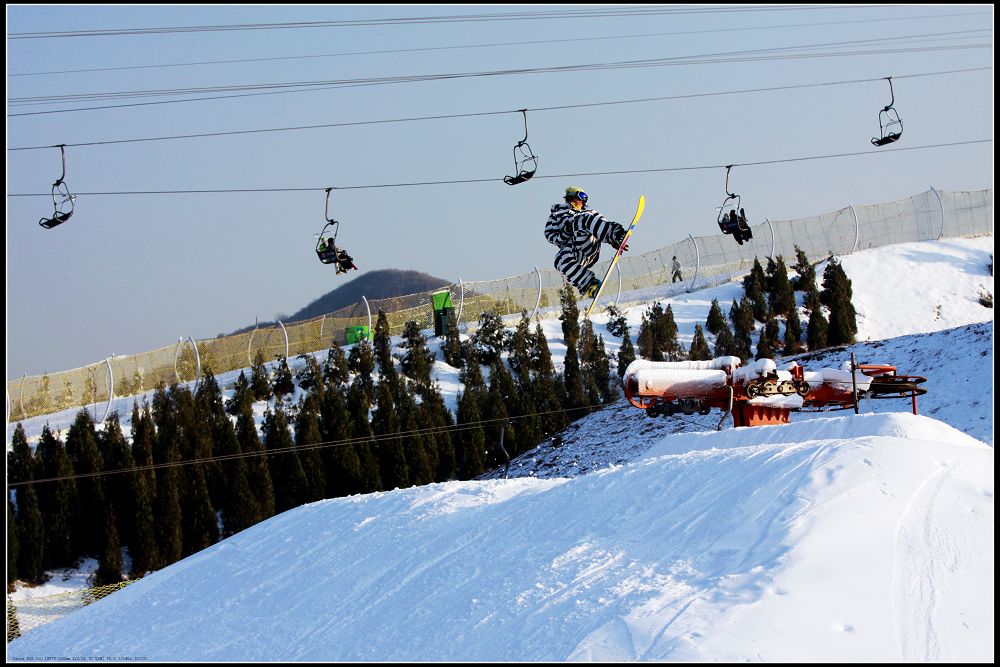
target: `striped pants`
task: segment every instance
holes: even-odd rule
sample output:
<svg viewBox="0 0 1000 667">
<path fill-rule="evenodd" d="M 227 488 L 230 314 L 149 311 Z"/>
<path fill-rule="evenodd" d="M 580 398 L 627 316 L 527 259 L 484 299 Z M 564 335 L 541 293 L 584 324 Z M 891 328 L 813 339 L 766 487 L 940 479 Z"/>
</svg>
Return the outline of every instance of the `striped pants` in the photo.
<svg viewBox="0 0 1000 667">
<path fill-rule="evenodd" d="M 598 261 L 600 252 L 600 243 L 591 236 L 591 240 L 582 246 L 567 245 L 559 249 L 554 260 L 554 267 L 564 275 L 576 287 L 582 291 L 596 275 L 588 269 Z"/>
</svg>

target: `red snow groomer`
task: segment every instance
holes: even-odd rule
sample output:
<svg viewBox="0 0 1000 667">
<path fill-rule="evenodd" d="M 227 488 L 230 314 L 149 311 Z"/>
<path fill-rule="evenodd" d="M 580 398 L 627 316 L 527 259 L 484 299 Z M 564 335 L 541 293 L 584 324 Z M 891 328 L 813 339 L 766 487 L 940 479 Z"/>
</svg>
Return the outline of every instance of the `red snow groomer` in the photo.
<svg viewBox="0 0 1000 667">
<path fill-rule="evenodd" d="M 727 356 L 705 361 L 656 362 L 639 359 L 629 365 L 623 377 L 624 392 L 630 403 L 652 417 L 673 415 L 678 413 L 707 415 L 714 407 L 724 411 L 718 428 L 731 412 L 736 427 L 788 423 L 790 411 L 807 409 L 822 410 L 857 409 L 857 400 L 864 398 L 912 398 L 913 413 L 917 415 L 916 396 L 926 393 L 926 389 L 918 386 L 927 380 L 921 376 L 897 375 L 895 366 L 876 364 L 856 364 L 852 361 L 845 364 L 847 369 L 823 368 L 818 371 L 807 371 L 795 361 L 779 369 L 772 359 L 761 359 L 744 366 L 738 357 Z"/>
</svg>

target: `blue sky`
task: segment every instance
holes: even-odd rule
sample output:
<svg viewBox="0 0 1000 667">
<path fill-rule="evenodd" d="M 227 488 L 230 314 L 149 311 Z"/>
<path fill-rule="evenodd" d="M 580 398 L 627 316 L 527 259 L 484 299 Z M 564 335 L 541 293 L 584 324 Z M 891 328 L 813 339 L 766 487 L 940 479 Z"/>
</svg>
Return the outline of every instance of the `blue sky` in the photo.
<svg viewBox="0 0 1000 667">
<path fill-rule="evenodd" d="M 640 193 L 648 199 L 642 228 L 631 243 L 633 252 L 653 249 L 686 237 L 717 233 L 715 210 L 724 197 L 725 164 L 735 164 L 729 188 L 740 195 L 752 223 L 804 217 L 854 205 L 890 201 L 928 189 L 969 190 L 993 187 L 993 143 L 993 135 L 992 5 L 770 9 L 658 6 L 638 14 L 607 5 L 608 16 L 576 16 L 602 6 L 25 6 L 7 7 L 7 378 L 65 370 L 118 354 L 131 354 L 174 344 L 180 336 L 200 339 L 294 312 L 358 274 L 338 276 L 314 257 L 314 236 L 323 227 L 324 189 L 333 186 L 331 214 L 341 222 L 339 239 L 362 271 L 391 268 L 420 270 L 447 280 L 488 280 L 551 266 L 554 250 L 541 235 L 548 208 L 571 183 L 589 190 L 593 206 L 613 219 L 628 220 Z M 11 100 L 35 96 L 487 72 L 613 63 L 734 52 L 727 62 L 481 76 L 58 113 L 43 111 L 179 99 L 148 97 L 26 106 Z M 297 28 L 11 39 L 20 33 L 357 20 L 370 25 Z M 73 219 L 52 231 L 36 225 L 53 211 L 47 194 L 60 169 L 58 149 L 9 150 L 68 143 L 66 184 L 79 195 Z M 524 134 L 520 108 L 528 108 L 529 144 L 540 159 L 536 178 L 512 188 L 501 180 L 513 171 L 512 147 Z M 884 76 L 894 76 L 895 106 L 905 125 L 902 140 L 879 150 L 870 145 L 889 92 Z M 423 117 L 450 116 L 440 119 L 165 140 L 151 138 Z M 521 20 L 389 23 L 385 19 L 517 13 Z M 786 53 L 854 53 L 850 55 L 784 58 L 749 51 L 824 44 Z M 134 194 L 166 190 L 273 190 L 269 192 Z M 690 95 L 699 97 L 568 108 L 577 105 Z M 784 90 L 718 95 L 725 92 L 790 86 Z M 478 182 L 404 186 L 395 184 L 466 180 Z"/>
</svg>

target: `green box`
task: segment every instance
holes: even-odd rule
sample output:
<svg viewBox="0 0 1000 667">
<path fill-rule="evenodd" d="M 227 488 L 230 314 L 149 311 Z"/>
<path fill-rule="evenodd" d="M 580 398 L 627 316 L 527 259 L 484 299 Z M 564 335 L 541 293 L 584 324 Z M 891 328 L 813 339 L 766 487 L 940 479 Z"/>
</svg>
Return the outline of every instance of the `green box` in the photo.
<svg viewBox="0 0 1000 667">
<path fill-rule="evenodd" d="M 451 295 L 449 290 L 442 290 L 431 294 L 433 310 L 437 313 L 442 311 L 445 309 L 451 309 L 452 307 Z"/>
<path fill-rule="evenodd" d="M 345 328 L 345 344 L 351 344 L 356 343 L 362 340 L 370 340 L 370 331 L 368 325 L 360 325 L 356 326 L 350 326 Z"/>
</svg>

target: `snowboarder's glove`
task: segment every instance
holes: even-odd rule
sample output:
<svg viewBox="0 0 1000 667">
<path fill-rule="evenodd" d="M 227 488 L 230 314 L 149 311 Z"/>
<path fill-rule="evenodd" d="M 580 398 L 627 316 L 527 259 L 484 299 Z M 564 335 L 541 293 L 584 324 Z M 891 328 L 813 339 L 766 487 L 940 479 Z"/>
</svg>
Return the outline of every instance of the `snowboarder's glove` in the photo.
<svg viewBox="0 0 1000 667">
<path fill-rule="evenodd" d="M 626 233 L 623 227 L 618 227 L 611 230 L 608 239 L 610 244 L 616 248 L 619 248 L 625 239 Z M 622 250 L 627 252 L 628 248 L 627 245 Z"/>
</svg>

